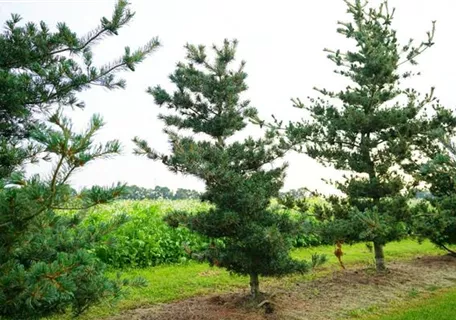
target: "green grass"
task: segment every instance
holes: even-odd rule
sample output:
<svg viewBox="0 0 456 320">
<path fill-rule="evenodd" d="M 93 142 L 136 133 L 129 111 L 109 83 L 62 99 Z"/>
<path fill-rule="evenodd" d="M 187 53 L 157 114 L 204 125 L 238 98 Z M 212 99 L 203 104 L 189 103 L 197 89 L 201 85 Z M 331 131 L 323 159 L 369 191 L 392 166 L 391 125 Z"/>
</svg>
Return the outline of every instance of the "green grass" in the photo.
<svg viewBox="0 0 456 320">
<path fill-rule="evenodd" d="M 440 291 L 429 296 L 418 298 L 396 307 L 381 316 L 361 318 L 365 320 L 452 320 L 456 319 L 456 288 L 452 288 L 452 289 Z"/>
<path fill-rule="evenodd" d="M 443 253 L 431 243 L 427 241 L 420 244 L 412 240 L 405 240 L 398 242 L 393 242 L 386 245 L 384 250 L 385 254 L 386 262 L 401 259 L 401 260 L 408 259 L 421 255 L 430 255 Z M 361 243 L 352 246 L 348 245 L 343 246 L 344 255 L 342 258 L 343 262 L 347 264 L 374 264 L 374 259 L 373 255 L 368 249 L 365 244 Z M 298 249 L 292 253 L 293 257 L 300 259 L 309 259 L 313 253 L 325 254 L 329 257 L 328 265 L 334 266 L 338 264 L 337 260 L 333 253 L 335 248 L 332 246 L 318 246 L 318 247 Z"/>
<path fill-rule="evenodd" d="M 146 288 L 133 288 L 127 296 L 113 307 L 104 305 L 92 308 L 82 319 L 99 319 L 104 316 L 117 313 L 122 310 L 145 306 L 161 302 L 166 302 L 211 293 L 224 292 L 241 288 L 248 290 L 248 281 L 246 277 L 231 275 L 226 271 L 216 268 L 212 268 L 207 265 L 193 262 L 180 265 L 159 266 L 141 269 L 121 270 L 124 275 L 129 277 L 142 276 L 150 283 Z M 408 259 L 421 255 L 433 255 L 441 253 L 435 246 L 428 242 L 420 244 L 411 240 L 407 240 L 400 242 L 390 243 L 384 248 L 387 261 Z M 373 265 L 373 256 L 363 243 L 351 246 L 344 246 L 344 255 L 343 260 L 346 265 Z M 329 259 L 321 275 L 325 275 L 328 271 L 340 268 L 337 261 L 333 254 L 334 247 L 330 246 L 319 246 L 321 247 L 296 249 L 292 254 L 297 259 L 309 259 L 313 253 L 327 254 Z M 279 283 L 284 286 L 298 279 L 311 279 L 319 274 L 295 275 L 280 279 L 263 278 L 261 284 L 265 286 Z"/>
</svg>

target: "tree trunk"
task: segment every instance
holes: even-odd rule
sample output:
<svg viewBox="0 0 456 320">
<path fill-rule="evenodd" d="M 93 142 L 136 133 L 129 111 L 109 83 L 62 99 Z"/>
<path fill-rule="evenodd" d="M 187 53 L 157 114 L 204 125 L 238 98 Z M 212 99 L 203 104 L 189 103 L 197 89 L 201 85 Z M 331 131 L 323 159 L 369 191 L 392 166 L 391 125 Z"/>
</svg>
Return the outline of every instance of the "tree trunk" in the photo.
<svg viewBox="0 0 456 320">
<path fill-rule="evenodd" d="M 456 257 L 456 251 L 451 250 L 451 249 L 446 246 L 442 244 L 440 245 L 441 247 L 442 248 L 447 251 L 450 256 L 455 257 Z"/>
<path fill-rule="evenodd" d="M 253 298 L 257 298 L 258 297 L 260 292 L 259 289 L 259 278 L 257 273 L 250 273 L 250 286 L 251 294 Z"/>
<path fill-rule="evenodd" d="M 377 272 L 383 272 L 387 269 L 386 268 L 384 257 L 384 252 L 383 248 L 384 248 L 383 244 L 378 243 L 374 241 L 374 248 L 375 256 L 376 268 Z"/>
</svg>

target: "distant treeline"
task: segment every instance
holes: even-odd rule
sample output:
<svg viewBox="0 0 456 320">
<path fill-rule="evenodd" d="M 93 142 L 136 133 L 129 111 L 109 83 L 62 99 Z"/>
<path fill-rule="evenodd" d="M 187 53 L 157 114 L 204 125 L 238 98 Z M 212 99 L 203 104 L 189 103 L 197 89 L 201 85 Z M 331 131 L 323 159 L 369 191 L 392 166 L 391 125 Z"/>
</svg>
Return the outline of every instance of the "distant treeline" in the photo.
<svg viewBox="0 0 456 320">
<path fill-rule="evenodd" d="M 119 198 L 123 199 L 134 200 L 140 200 L 149 199 L 153 200 L 158 199 L 181 200 L 186 199 L 199 199 L 202 193 L 195 190 L 179 188 L 175 191 L 172 190 L 167 187 L 157 186 L 154 189 L 141 187 L 134 185 L 131 186 L 126 186 L 124 194 Z"/>
<path fill-rule="evenodd" d="M 167 187 L 157 186 L 154 188 L 147 188 L 134 185 L 125 186 L 125 192 L 118 198 L 126 200 L 143 200 L 147 199 L 154 200 L 159 199 L 176 200 L 195 199 L 199 199 L 203 193 L 192 189 L 179 188 L 175 191 Z M 296 199 L 299 199 L 311 197 L 312 193 L 305 188 L 299 188 L 297 189 L 292 189 L 285 192 L 281 192 L 279 196 L 290 196 Z M 419 191 L 414 198 L 421 199 L 432 197 L 432 194 L 428 191 Z M 76 190 L 74 190 L 74 194 L 77 194 Z"/>
<path fill-rule="evenodd" d="M 190 189 L 180 188 L 174 191 L 167 187 L 157 186 L 154 188 L 147 188 L 141 187 L 134 185 L 126 186 L 124 194 L 119 198 L 129 200 L 140 200 L 149 199 L 153 200 L 158 199 L 179 200 L 190 199 L 199 199 L 203 193 L 198 191 Z M 296 198 L 302 198 L 310 195 L 303 187 L 299 189 L 293 189 L 280 194 L 283 195 L 288 194 Z"/>
</svg>

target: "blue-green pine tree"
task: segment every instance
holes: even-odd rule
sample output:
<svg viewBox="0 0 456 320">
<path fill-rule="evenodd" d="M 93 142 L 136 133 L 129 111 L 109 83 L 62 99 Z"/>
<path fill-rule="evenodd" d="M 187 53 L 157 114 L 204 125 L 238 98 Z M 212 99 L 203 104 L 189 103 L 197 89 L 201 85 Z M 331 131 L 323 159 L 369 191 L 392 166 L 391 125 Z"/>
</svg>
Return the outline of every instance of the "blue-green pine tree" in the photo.
<svg viewBox="0 0 456 320">
<path fill-rule="evenodd" d="M 390 10 L 386 1 L 376 8 L 369 7 L 369 3 L 359 0 L 345 0 L 348 11 L 352 18 L 350 22 L 339 22 L 338 33 L 351 41 L 352 49 L 346 51 L 325 49 L 329 58 L 337 67 L 335 73 L 350 81 L 350 85 L 340 91 L 332 91 L 325 89 L 316 89 L 322 96 L 310 99 L 308 105 L 294 99 L 295 106 L 306 110 L 311 120 L 290 123 L 286 129 L 286 134 L 291 145 L 304 146 L 301 150 L 324 165 L 351 172 L 343 181 L 335 182 L 336 188 L 343 193 L 343 197 L 333 196 L 328 198 L 330 205 L 322 207 L 318 213 L 323 222 L 323 233 L 334 241 L 373 241 L 377 271 L 385 270 L 384 245 L 391 241 L 398 240 L 407 235 L 410 230 L 409 190 L 415 186 L 417 180 L 413 178 L 420 166 L 419 158 L 428 154 L 422 150 L 431 148 L 439 131 L 451 131 L 455 124 L 454 119 L 450 112 L 439 105 L 433 95 L 434 89 L 422 97 L 415 89 L 405 88 L 401 82 L 415 74 L 402 68 L 408 65 L 416 65 L 418 56 L 434 44 L 434 25 L 426 40 L 416 45 L 413 40 L 401 45 L 392 26 L 394 10 Z"/>
<path fill-rule="evenodd" d="M 271 198 L 277 197 L 283 184 L 285 165 L 271 166 L 273 162 L 284 155 L 282 143 L 274 130 L 267 131 L 263 137 L 258 139 L 250 137 L 239 141 L 235 135 L 244 131 L 249 121 L 258 111 L 246 100 L 242 100 L 241 95 L 247 91 L 245 65 L 242 61 L 238 68 L 232 69 L 235 58 L 237 42 L 225 41 L 221 47 L 213 46 L 215 60 L 211 60 L 204 46 L 187 45 L 187 63 L 179 63 L 170 78 L 176 89 L 171 94 L 159 86 L 148 89 L 156 104 L 169 110 L 160 116 L 172 147 L 172 154 L 161 154 L 150 148 L 145 141 L 135 137 L 137 153 L 146 155 L 151 159 L 160 160 L 172 171 L 194 176 L 205 182 L 206 190 L 202 198 L 216 206 L 207 212 L 191 215 L 181 212 L 168 217 L 170 224 L 181 223 L 195 231 L 214 240 L 205 253 L 205 257 L 210 263 L 238 274 L 249 275 L 251 294 L 257 298 L 259 294 L 259 276 L 279 276 L 294 272 L 304 272 L 309 268 L 306 262 L 294 260 L 289 255 L 294 234 L 298 231 L 298 225 L 285 214 L 280 215 L 268 209 Z"/>
<path fill-rule="evenodd" d="M 433 154 L 431 159 L 422 166 L 418 177 L 421 181 L 425 182 L 425 186 L 429 188 L 430 194 L 422 200 L 415 206 L 416 210 L 413 221 L 415 234 L 421 238 L 426 238 L 439 247 L 445 250 L 451 255 L 456 256 L 456 250 L 452 246 L 456 245 L 456 146 L 451 136 L 448 135 L 441 138 L 440 142 L 441 149 Z"/>
<path fill-rule="evenodd" d="M 84 106 L 77 98 L 77 93 L 94 85 L 100 85 L 109 89 L 124 87 L 125 82 L 115 76 L 117 71 L 132 69 L 158 47 L 158 42 L 155 38 L 139 50 L 131 51 L 128 47 L 120 59 L 104 66 L 97 67 L 92 64 L 92 47 L 104 37 L 117 34 L 119 29 L 129 22 L 133 16 L 126 1 L 119 0 L 110 19 L 102 17 L 100 26 L 85 36 L 79 37 L 63 23 L 57 25 L 57 32 L 51 32 L 44 22 L 21 25 L 19 16 L 15 15 L 7 22 L 4 33 L 0 35 L 0 284 L 0 319 L 37 319 L 65 312 L 71 308 L 74 315 L 78 315 L 94 304 L 106 298 L 119 296 L 124 281 L 108 279 L 105 274 L 105 267 L 93 253 L 96 244 L 108 233 L 124 221 L 126 217 L 120 216 L 96 228 L 81 225 L 87 209 L 98 204 L 109 202 L 120 194 L 124 188 L 120 185 L 109 188 L 93 187 L 76 195 L 69 182 L 73 174 L 94 160 L 109 157 L 120 153 L 120 143 L 115 140 L 100 145 L 94 142 L 94 136 L 103 126 L 102 117 L 94 115 L 87 129 L 81 132 L 73 132 L 71 120 L 63 116 L 63 108 L 68 105 Z M 26 178 L 23 172 L 24 164 L 40 159 L 54 162 L 54 168 L 46 175 Z M 63 212 L 69 208 L 79 213 L 69 215 Z"/>
</svg>

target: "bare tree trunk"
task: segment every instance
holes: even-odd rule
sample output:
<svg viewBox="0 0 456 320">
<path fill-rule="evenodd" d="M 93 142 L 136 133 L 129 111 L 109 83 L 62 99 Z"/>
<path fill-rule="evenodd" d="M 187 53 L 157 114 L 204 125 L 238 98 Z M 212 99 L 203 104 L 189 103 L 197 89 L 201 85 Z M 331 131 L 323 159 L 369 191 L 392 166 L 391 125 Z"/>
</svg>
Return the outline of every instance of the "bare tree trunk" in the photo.
<svg viewBox="0 0 456 320">
<path fill-rule="evenodd" d="M 451 249 L 446 246 L 442 244 L 440 246 L 449 253 L 450 256 L 456 257 L 456 251 L 451 250 Z"/>
<path fill-rule="evenodd" d="M 251 294 L 253 298 L 257 298 L 258 297 L 260 292 L 259 289 L 259 277 L 257 273 L 250 273 L 250 286 Z"/>
<path fill-rule="evenodd" d="M 387 269 L 386 268 L 384 257 L 384 248 L 383 244 L 378 243 L 374 241 L 374 248 L 375 256 L 376 268 L 377 272 L 383 272 Z"/>
</svg>

